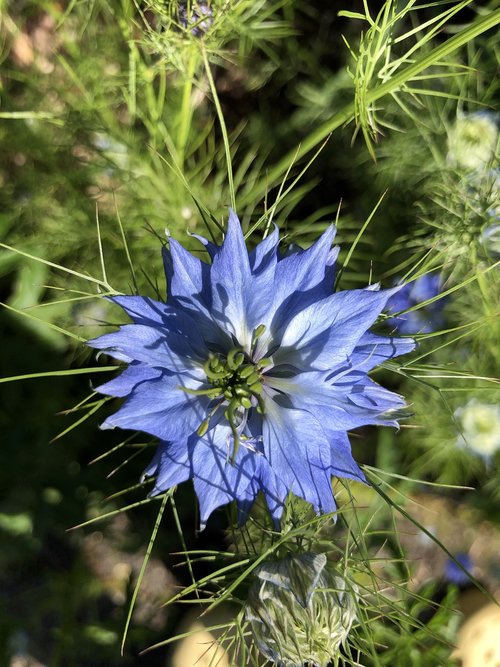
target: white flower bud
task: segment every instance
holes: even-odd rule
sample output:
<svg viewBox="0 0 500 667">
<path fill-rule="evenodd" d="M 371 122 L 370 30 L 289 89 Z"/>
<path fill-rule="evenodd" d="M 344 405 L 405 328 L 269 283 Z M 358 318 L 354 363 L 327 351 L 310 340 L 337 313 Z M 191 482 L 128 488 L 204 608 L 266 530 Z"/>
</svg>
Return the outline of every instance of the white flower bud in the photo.
<svg viewBox="0 0 500 667">
<path fill-rule="evenodd" d="M 356 594 L 351 587 L 347 586 L 344 577 L 330 572 L 326 569 L 327 560 L 325 554 L 306 553 L 295 555 L 280 561 L 264 563 L 256 572 L 256 578 L 250 590 L 245 616 L 251 623 L 254 638 L 259 649 L 266 657 L 284 667 L 300 667 L 305 663 L 319 667 L 326 666 L 337 653 L 341 645 L 345 642 L 356 616 Z"/>
<path fill-rule="evenodd" d="M 458 440 L 458 444 L 469 448 L 482 457 L 488 459 L 500 448 L 500 406 L 480 402 L 475 399 L 471 399 L 465 406 L 459 408 L 455 411 L 455 415 L 461 430 L 461 434 Z"/>
<path fill-rule="evenodd" d="M 448 156 L 450 163 L 461 169 L 484 169 L 494 159 L 498 137 L 498 126 L 494 115 L 487 112 L 479 112 L 459 117 L 449 133 L 448 142 L 449 149 Z"/>
</svg>

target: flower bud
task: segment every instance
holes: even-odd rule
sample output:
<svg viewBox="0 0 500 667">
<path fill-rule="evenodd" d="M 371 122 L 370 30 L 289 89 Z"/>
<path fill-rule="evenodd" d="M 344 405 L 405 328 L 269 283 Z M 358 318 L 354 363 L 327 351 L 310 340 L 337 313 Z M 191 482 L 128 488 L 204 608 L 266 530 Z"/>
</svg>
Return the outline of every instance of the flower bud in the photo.
<svg viewBox="0 0 500 667">
<path fill-rule="evenodd" d="M 455 166 L 461 169 L 484 169 L 494 159 L 498 137 L 498 129 L 496 119 L 493 113 L 482 111 L 458 118 L 448 137 L 448 160 Z"/>
<path fill-rule="evenodd" d="M 466 405 L 459 408 L 454 412 L 461 431 L 458 442 L 462 446 L 468 447 L 483 458 L 488 459 L 500 448 L 500 406 L 481 402 L 475 399 L 471 399 Z"/>
<path fill-rule="evenodd" d="M 306 553 L 291 556 L 278 562 L 266 562 L 255 571 L 256 578 L 250 590 L 245 616 L 250 621 L 255 641 L 262 655 L 284 667 L 300 667 L 305 663 L 319 667 L 326 666 L 338 652 L 340 646 L 346 639 L 356 615 L 356 594 L 351 587 L 347 587 L 344 577 L 329 572 L 326 568 L 327 559 L 325 554 Z"/>
</svg>

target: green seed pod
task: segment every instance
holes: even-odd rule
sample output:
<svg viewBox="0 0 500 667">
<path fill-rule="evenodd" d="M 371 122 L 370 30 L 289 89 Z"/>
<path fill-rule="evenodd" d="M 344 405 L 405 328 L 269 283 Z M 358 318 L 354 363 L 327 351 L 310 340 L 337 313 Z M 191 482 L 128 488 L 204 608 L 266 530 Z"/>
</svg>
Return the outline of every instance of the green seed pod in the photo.
<svg viewBox="0 0 500 667">
<path fill-rule="evenodd" d="M 245 617 L 250 621 L 254 638 L 259 649 L 266 658 L 284 667 L 301 667 L 305 663 L 317 667 L 326 667 L 338 654 L 339 648 L 345 641 L 356 617 L 357 601 L 355 592 L 346 585 L 345 578 L 326 569 L 327 557 L 323 554 L 304 553 L 292 556 L 281 561 L 264 563 L 255 573 L 256 578 L 249 592 Z"/>
</svg>

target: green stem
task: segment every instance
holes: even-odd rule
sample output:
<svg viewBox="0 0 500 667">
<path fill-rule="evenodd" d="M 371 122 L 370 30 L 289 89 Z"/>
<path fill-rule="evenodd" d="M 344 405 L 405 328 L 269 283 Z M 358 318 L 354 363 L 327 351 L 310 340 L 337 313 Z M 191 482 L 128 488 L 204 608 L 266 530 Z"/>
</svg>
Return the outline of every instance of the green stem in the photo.
<svg viewBox="0 0 500 667">
<path fill-rule="evenodd" d="M 466 44 L 479 35 L 496 26 L 500 23 L 500 9 L 488 14 L 435 48 L 420 59 L 410 65 L 387 81 L 367 92 L 365 99 L 367 105 L 376 101 L 388 94 L 393 93 L 414 77 Z M 324 123 L 302 141 L 299 147 L 288 152 L 275 166 L 270 168 L 265 177 L 256 183 L 249 193 L 241 196 L 240 205 L 244 206 L 252 200 L 264 195 L 268 189 L 276 184 L 287 170 L 290 164 L 304 156 L 331 133 L 339 127 L 355 118 L 355 101 L 348 104 L 330 119 Z"/>
<path fill-rule="evenodd" d="M 231 206 L 236 211 L 236 204 L 234 184 L 232 165 L 231 154 L 229 140 L 226 126 L 222 110 L 207 55 L 204 45 L 202 45 L 202 52 L 205 68 L 209 83 L 213 99 L 216 109 L 221 129 L 225 151 Z"/>
<path fill-rule="evenodd" d="M 178 135 L 178 142 L 177 151 L 179 168 L 182 169 L 184 165 L 185 155 L 185 151 L 189 135 L 193 113 L 192 104 L 192 92 L 194 79 L 194 75 L 196 70 L 198 52 L 194 47 L 191 51 L 188 62 L 187 73 L 183 90 L 180 113 L 180 123 Z"/>
</svg>

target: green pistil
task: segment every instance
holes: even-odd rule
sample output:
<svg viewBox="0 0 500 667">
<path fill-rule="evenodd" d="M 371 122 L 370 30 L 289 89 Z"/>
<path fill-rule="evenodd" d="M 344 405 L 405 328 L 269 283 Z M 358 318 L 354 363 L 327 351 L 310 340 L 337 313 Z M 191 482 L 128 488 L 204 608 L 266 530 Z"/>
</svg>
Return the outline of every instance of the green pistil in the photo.
<svg viewBox="0 0 500 667">
<path fill-rule="evenodd" d="M 216 406 L 198 428 L 197 433 L 201 438 L 208 430 L 210 421 L 222 403 L 227 402 L 224 413 L 232 431 L 234 446 L 231 458 L 233 464 L 241 442 L 244 437 L 239 435 L 238 428 L 242 422 L 246 411 L 256 404 L 258 413 L 264 413 L 264 402 L 262 396 L 262 370 L 271 363 L 269 359 L 263 359 L 257 363 L 251 362 L 241 347 L 235 347 L 230 350 L 226 357 L 219 354 L 211 354 L 205 363 L 203 367 L 211 387 L 203 390 L 194 390 L 184 389 L 188 393 L 206 395 L 213 399 L 220 399 Z M 257 339 L 265 330 L 262 325 L 255 330 L 253 338 Z"/>
</svg>

